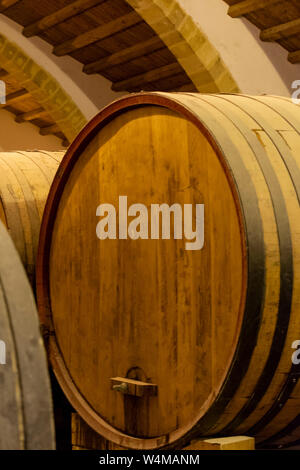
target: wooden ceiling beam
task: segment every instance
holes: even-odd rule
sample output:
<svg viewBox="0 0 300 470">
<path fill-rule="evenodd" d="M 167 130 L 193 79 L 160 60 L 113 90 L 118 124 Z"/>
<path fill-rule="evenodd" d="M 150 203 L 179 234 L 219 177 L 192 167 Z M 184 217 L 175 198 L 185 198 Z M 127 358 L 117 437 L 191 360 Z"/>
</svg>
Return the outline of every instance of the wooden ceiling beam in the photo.
<svg viewBox="0 0 300 470">
<path fill-rule="evenodd" d="M 62 56 L 68 54 L 105 38 L 107 38 L 142 21 L 141 17 L 134 11 L 133 12 L 118 18 L 108 23 L 101 25 L 100 26 L 80 35 L 57 46 L 53 48 L 53 53 L 58 56 Z"/>
<path fill-rule="evenodd" d="M 30 95 L 30 94 L 26 89 L 22 89 L 7 95 L 6 100 L 5 106 L 9 106 L 23 100 L 25 98 L 29 97 Z"/>
<path fill-rule="evenodd" d="M 172 90 L 174 92 L 186 92 L 197 93 L 197 90 L 194 84 L 192 83 L 188 83 Z"/>
<path fill-rule="evenodd" d="M 83 72 L 89 74 L 98 73 L 110 67 L 125 63 L 165 47 L 164 43 L 162 41 L 158 36 L 154 36 L 154 37 L 148 40 L 122 50 L 101 59 L 92 63 L 88 64 L 83 67 Z"/>
<path fill-rule="evenodd" d="M 65 140 L 62 140 L 62 146 L 68 148 L 70 144 L 68 140 L 67 139 L 63 139 Z"/>
<path fill-rule="evenodd" d="M 45 136 L 52 134 L 54 134 L 60 132 L 60 128 L 59 127 L 57 124 L 53 124 L 48 126 L 40 128 L 40 135 Z"/>
<path fill-rule="evenodd" d="M 112 89 L 115 91 L 128 91 L 132 89 L 141 87 L 146 84 L 172 76 L 182 72 L 182 69 L 179 63 L 175 62 L 167 65 L 130 78 L 119 82 L 117 82 L 112 85 Z"/>
<path fill-rule="evenodd" d="M 257 10 L 261 9 L 274 3 L 278 2 L 278 0 L 243 0 L 229 7 L 228 11 L 228 15 L 234 18 L 236 18 L 253 12 Z"/>
<path fill-rule="evenodd" d="M 23 29 L 23 35 L 27 37 L 31 37 L 36 35 L 71 18 L 80 14 L 106 1 L 107 0 L 77 0 L 63 8 L 60 9 L 36 22 L 33 23 L 27 26 Z"/>
<path fill-rule="evenodd" d="M 17 115 L 15 119 L 15 120 L 17 123 L 21 123 L 27 121 L 33 120 L 43 116 L 43 115 L 47 114 L 47 112 L 44 108 L 40 107 L 40 108 L 27 112 L 20 114 Z"/>
<path fill-rule="evenodd" d="M 288 58 L 289 62 L 291 62 L 293 64 L 300 63 L 300 50 L 296 50 L 298 51 L 291 52 L 289 53 Z"/>
<path fill-rule="evenodd" d="M 260 35 L 260 39 L 264 41 L 274 41 L 291 36 L 300 32 L 300 18 L 272 27 L 262 30 Z"/>
<path fill-rule="evenodd" d="M 0 13 L 1 13 L 10 7 L 20 2 L 22 0 L 0 0 Z"/>
<path fill-rule="evenodd" d="M 9 74 L 6 70 L 2 69 L 0 69 L 0 79 L 6 78 Z"/>
</svg>

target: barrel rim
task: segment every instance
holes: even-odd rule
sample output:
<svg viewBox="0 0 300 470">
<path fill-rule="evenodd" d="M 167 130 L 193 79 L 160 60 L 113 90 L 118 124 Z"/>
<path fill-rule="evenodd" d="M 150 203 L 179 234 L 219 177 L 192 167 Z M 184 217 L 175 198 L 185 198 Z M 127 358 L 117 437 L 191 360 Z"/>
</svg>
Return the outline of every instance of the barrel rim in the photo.
<svg viewBox="0 0 300 470">
<path fill-rule="evenodd" d="M 53 324 L 49 291 L 49 272 L 48 268 L 51 248 L 51 238 L 60 199 L 69 176 L 82 152 L 102 128 L 123 112 L 142 106 L 152 105 L 166 108 L 179 114 L 194 124 L 206 138 L 215 152 L 224 171 L 231 190 L 237 212 L 241 236 L 243 257 L 242 261 L 243 279 L 241 300 L 238 315 L 238 332 L 242 329 L 244 318 L 244 308 L 246 303 L 248 279 L 248 249 L 244 215 L 238 189 L 235 180 L 225 156 L 212 133 L 194 112 L 175 98 L 179 95 L 188 95 L 188 93 L 176 93 L 170 94 L 155 92 L 143 92 L 127 95 L 116 100 L 99 112 L 82 130 L 66 152 L 51 186 L 45 208 L 41 227 L 36 268 L 36 289 L 39 315 L 52 368 L 59 383 L 67 397 L 79 414 L 90 427 L 107 439 L 121 446 L 133 449 L 155 449 L 162 448 L 177 444 L 184 445 L 192 438 L 197 424 L 205 415 L 219 395 L 226 378 L 230 374 L 232 365 L 239 340 L 239 334 L 237 336 L 233 353 L 218 390 L 210 395 L 201 409 L 201 413 L 191 422 L 168 434 L 152 438 L 137 438 L 123 433 L 110 425 L 102 418 L 96 412 L 80 392 L 73 381 L 66 365 L 57 341 Z"/>
</svg>

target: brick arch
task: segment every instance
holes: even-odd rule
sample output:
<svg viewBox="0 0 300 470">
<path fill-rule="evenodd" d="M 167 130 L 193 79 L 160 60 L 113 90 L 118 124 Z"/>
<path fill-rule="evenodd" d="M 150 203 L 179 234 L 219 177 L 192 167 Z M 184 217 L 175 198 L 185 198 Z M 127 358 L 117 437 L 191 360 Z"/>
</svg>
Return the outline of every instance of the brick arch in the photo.
<svg viewBox="0 0 300 470">
<path fill-rule="evenodd" d="M 227 67 L 222 60 L 218 52 L 191 17 L 183 10 L 176 0 L 125 0 L 129 5 L 136 10 L 139 14 L 160 37 L 165 43 L 176 58 L 192 81 L 199 92 L 204 92 L 208 93 L 221 92 L 236 93 L 240 91 L 238 86 Z M 174 35 L 164 34 L 173 31 Z"/>
<path fill-rule="evenodd" d="M 0 58 L 1 68 L 7 72 L 17 80 L 21 87 L 26 89 L 31 95 L 49 114 L 65 136 L 67 140 L 72 141 L 77 135 L 87 121 L 84 115 L 69 95 L 52 75 L 39 65 L 21 48 L 16 44 L 7 39 L 3 34 L 0 34 Z"/>
</svg>

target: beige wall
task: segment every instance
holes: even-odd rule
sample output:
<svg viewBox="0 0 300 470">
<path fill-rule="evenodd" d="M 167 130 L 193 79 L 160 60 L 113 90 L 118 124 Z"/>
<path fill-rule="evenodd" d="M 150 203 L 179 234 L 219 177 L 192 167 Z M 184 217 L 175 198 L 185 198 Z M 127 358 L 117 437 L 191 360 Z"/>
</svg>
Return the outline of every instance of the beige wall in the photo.
<svg viewBox="0 0 300 470">
<path fill-rule="evenodd" d="M 29 150 L 51 150 L 49 151 L 66 150 L 62 145 L 61 140 L 53 136 L 42 136 L 40 135 L 37 127 L 29 123 L 18 124 L 14 120 L 14 116 L 10 113 L 2 109 L 0 112 L 0 151 Z"/>
<path fill-rule="evenodd" d="M 228 67 L 242 92 L 252 94 L 274 94 L 290 96 L 291 92 L 291 83 L 295 80 L 300 78 L 300 65 L 291 65 L 287 59 L 287 51 L 277 44 L 261 42 L 259 38 L 259 30 L 245 19 L 233 19 L 227 15 L 228 5 L 222 0 L 177 0 L 181 5 L 193 18 L 219 52 L 223 60 Z"/>
</svg>

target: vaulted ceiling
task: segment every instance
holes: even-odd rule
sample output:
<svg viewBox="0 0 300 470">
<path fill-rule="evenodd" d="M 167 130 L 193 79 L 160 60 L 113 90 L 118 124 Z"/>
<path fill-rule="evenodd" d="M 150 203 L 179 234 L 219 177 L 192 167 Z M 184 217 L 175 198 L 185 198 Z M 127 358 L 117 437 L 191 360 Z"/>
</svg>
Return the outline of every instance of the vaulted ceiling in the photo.
<svg viewBox="0 0 300 470">
<path fill-rule="evenodd" d="M 23 35 L 27 38 L 38 36 L 53 46 L 53 54 L 60 57 L 69 56 L 81 63 L 84 74 L 99 74 L 112 82 L 112 89 L 116 91 L 132 92 L 144 90 L 151 91 L 198 91 L 215 92 L 222 91 L 235 92 L 239 89 L 217 52 L 193 21 L 180 6 L 176 0 L 169 1 L 146 0 L 139 2 L 129 0 L 0 0 L 0 12 L 23 27 Z M 57 136 L 63 138 L 59 124 L 30 94 L 13 79 L 4 67 L 0 72 L 7 82 L 9 90 L 6 108 L 15 114 L 17 122 L 30 121 L 38 126 L 42 134 L 53 133 Z"/>
<path fill-rule="evenodd" d="M 173 90 L 196 91 L 195 86 L 171 51 L 155 32 L 129 4 L 123 0 L 38 0 L 0 0 L 0 12 L 24 27 L 23 33 L 26 38 L 38 36 L 53 46 L 53 54 L 57 56 L 70 56 L 83 64 L 83 72 L 87 74 L 100 74 L 112 82 L 112 89 L 116 91 L 165 90 Z M 0 78 L 6 81 L 8 95 L 5 109 L 14 113 L 18 122 L 29 121 L 39 127 L 42 135 L 53 134 L 63 139 L 63 143 L 67 146 L 67 141 L 55 121 L 27 90 L 23 88 L 15 77 L 4 69 L 0 69 Z"/>
<path fill-rule="evenodd" d="M 60 57 L 69 56 L 81 63 L 84 74 L 99 74 L 112 82 L 112 89 L 116 91 L 133 92 L 143 90 L 179 91 L 232 92 L 238 91 L 237 87 L 218 54 L 210 45 L 199 29 L 174 0 L 170 2 L 147 0 L 140 2 L 128 0 L 0 0 L 0 12 L 23 27 L 23 35 L 27 38 L 38 36 L 53 47 L 53 54 Z M 243 16 L 261 30 L 261 40 L 266 41 L 276 41 L 288 51 L 288 60 L 293 63 L 300 63 L 300 0 L 224 0 L 229 6 L 229 15 L 234 18 Z M 64 145 L 68 145 L 68 137 L 50 111 L 25 87 L 1 63 L 0 76 L 7 83 L 8 93 L 5 109 L 14 113 L 17 122 L 29 121 L 38 126 L 42 135 L 53 134 L 62 139 Z M 158 4 L 169 6 L 169 13 L 161 19 Z M 185 35 L 191 37 L 191 44 L 185 43 Z M 201 57 L 193 50 L 193 44 L 200 53 Z M 145 13 L 137 5 L 144 5 Z M 181 24 L 177 30 L 175 25 Z"/>
<path fill-rule="evenodd" d="M 24 27 L 23 33 L 25 37 L 39 36 L 53 46 L 53 53 L 57 56 L 69 55 L 84 65 L 83 71 L 88 74 L 99 73 L 113 82 L 113 89 L 117 91 L 134 91 L 142 89 L 175 89 L 184 86 L 194 89 L 191 81 L 172 53 L 136 11 L 125 0 L 39 0 L 37 9 L 37 0 L 7 0 L 12 6 L 5 10 L 4 14 Z"/>
</svg>

